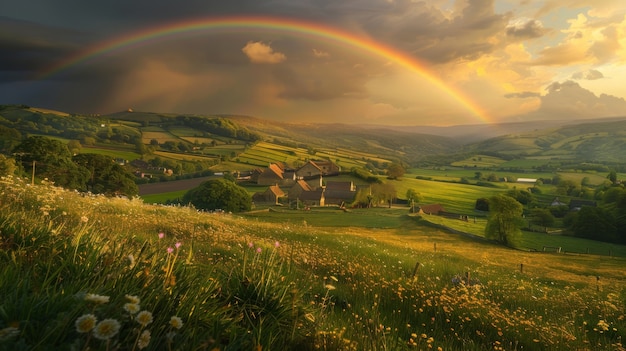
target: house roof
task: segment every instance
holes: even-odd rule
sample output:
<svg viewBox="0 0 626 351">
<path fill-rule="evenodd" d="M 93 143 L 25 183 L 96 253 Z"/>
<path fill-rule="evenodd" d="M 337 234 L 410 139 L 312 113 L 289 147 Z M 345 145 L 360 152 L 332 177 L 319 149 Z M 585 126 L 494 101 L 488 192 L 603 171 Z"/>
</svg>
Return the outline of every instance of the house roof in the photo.
<svg viewBox="0 0 626 351">
<path fill-rule="evenodd" d="M 268 190 L 272 192 L 276 197 L 281 197 L 285 196 L 285 192 L 277 185 L 272 185 L 274 186 L 269 186 Z"/>
<path fill-rule="evenodd" d="M 551 202 L 551 206 L 561 206 L 565 205 L 566 206 L 567 204 L 560 201 L 558 197 L 557 197 Z"/>
<path fill-rule="evenodd" d="M 311 165 L 315 168 L 321 171 L 322 169 L 313 161 L 309 160 L 306 164 L 299 168 L 300 169 L 301 169 L 307 166 L 307 165 Z"/>
<path fill-rule="evenodd" d="M 296 185 L 300 186 L 301 187 L 303 191 L 311 191 L 313 190 L 311 186 L 305 181 L 301 179 L 296 181 Z"/>
<path fill-rule="evenodd" d="M 420 205 L 419 207 L 422 212 L 429 214 L 438 214 L 439 212 L 443 212 L 444 210 L 443 206 L 440 204 L 429 204 L 427 205 Z"/>
<path fill-rule="evenodd" d="M 276 164 L 272 163 L 264 170 L 263 174 L 266 175 L 273 173 L 274 174 L 281 179 L 283 178 L 283 170 Z"/>
</svg>

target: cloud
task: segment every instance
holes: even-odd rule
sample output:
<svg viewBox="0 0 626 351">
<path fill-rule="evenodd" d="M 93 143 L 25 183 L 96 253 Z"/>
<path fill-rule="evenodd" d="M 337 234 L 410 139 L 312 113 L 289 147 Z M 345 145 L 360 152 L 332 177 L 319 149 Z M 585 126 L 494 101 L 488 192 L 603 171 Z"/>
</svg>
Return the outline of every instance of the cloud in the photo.
<svg viewBox="0 0 626 351">
<path fill-rule="evenodd" d="M 330 57 L 330 54 L 327 52 L 315 49 L 314 47 L 312 50 L 313 51 L 313 55 L 318 58 L 325 58 Z"/>
<path fill-rule="evenodd" d="M 453 9 L 443 9 L 429 1 L 415 1 L 400 0 L 386 2 L 376 1 L 376 6 L 383 7 L 376 11 L 367 8 L 362 10 L 354 8 L 361 31 L 378 41 L 386 43 L 436 65 L 462 61 L 473 60 L 491 53 L 503 45 L 503 37 L 510 17 L 510 13 L 500 14 L 495 12 L 494 0 L 479 0 L 457 1 Z"/>
<path fill-rule="evenodd" d="M 530 98 L 541 97 L 541 94 L 536 92 L 532 92 L 526 91 L 528 92 L 522 92 L 505 94 L 504 97 L 507 98 L 523 98 L 521 99 Z"/>
<path fill-rule="evenodd" d="M 518 38 L 525 39 L 537 38 L 543 36 L 547 31 L 543 26 L 543 25 L 540 21 L 532 19 L 523 19 L 509 25 L 506 29 L 507 36 Z"/>
<path fill-rule="evenodd" d="M 583 80 L 581 79 L 588 80 L 595 80 L 604 78 L 604 75 L 599 71 L 598 70 L 590 69 L 590 70 L 582 72 L 577 72 L 572 75 L 572 79 L 579 80 Z"/>
<path fill-rule="evenodd" d="M 566 81 L 562 82 L 554 82 L 546 87 L 547 94 L 541 97 L 541 104 L 538 110 L 525 116 L 526 119 L 576 119 L 600 117 L 608 117 L 623 116 L 626 109 L 626 100 L 613 96 L 605 94 L 596 95 L 590 91 L 580 86 L 577 82 L 571 81 Z"/>
<path fill-rule="evenodd" d="M 261 42 L 257 42 L 249 41 L 242 49 L 242 51 L 249 59 L 252 63 L 269 64 L 275 64 L 280 63 L 286 60 L 286 56 L 282 53 L 276 52 L 268 45 Z"/>
<path fill-rule="evenodd" d="M 539 57 L 533 63 L 534 65 L 547 66 L 553 66 L 568 65 L 589 62 L 593 59 L 588 54 L 588 52 L 585 47 L 571 43 L 565 43 L 560 45 L 543 49 L 539 53 Z"/>
</svg>

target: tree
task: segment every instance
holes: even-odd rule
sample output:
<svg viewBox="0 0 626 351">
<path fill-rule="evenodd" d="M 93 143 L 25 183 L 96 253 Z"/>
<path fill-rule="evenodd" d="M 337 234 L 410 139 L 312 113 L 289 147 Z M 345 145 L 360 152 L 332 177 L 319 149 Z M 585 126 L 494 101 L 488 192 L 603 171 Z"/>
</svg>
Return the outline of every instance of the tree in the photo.
<svg viewBox="0 0 626 351">
<path fill-rule="evenodd" d="M 72 154 L 78 154 L 80 151 L 82 147 L 79 140 L 70 140 L 67 145 L 68 147 L 68 148 Z"/>
<path fill-rule="evenodd" d="M 406 191 L 406 197 L 409 202 L 411 208 L 411 212 L 415 211 L 414 210 L 414 206 L 415 202 L 420 202 L 422 201 L 422 197 L 420 193 L 415 190 L 411 188 Z"/>
<path fill-rule="evenodd" d="M 377 203 L 383 203 L 381 202 L 387 203 L 390 208 L 392 202 L 397 196 L 397 192 L 395 186 L 392 184 L 386 183 L 381 184 L 374 184 L 371 186 L 373 201 Z"/>
<path fill-rule="evenodd" d="M 387 170 L 387 174 L 388 178 L 393 179 L 398 179 L 402 177 L 405 173 L 406 171 L 404 167 L 401 164 L 397 163 L 393 163 L 388 166 Z"/>
<path fill-rule="evenodd" d="M 411 188 L 406 191 L 406 196 L 407 200 L 411 201 L 420 202 L 423 200 L 421 194 L 415 190 Z"/>
<path fill-rule="evenodd" d="M 505 194 L 515 199 L 520 203 L 525 206 L 528 205 L 534 201 L 534 196 L 530 192 L 523 190 L 515 189 L 514 189 L 507 191 Z"/>
<path fill-rule="evenodd" d="M 542 208 L 533 208 L 530 213 L 531 223 L 544 227 L 545 230 L 547 230 L 547 227 L 554 225 L 555 219 L 554 215 L 548 209 Z"/>
<path fill-rule="evenodd" d="M 0 154 L 0 176 L 4 176 L 13 175 L 17 169 L 17 167 L 14 159 L 5 157 L 4 155 Z"/>
<path fill-rule="evenodd" d="M 521 217 L 523 210 L 522 205 L 510 196 L 502 195 L 497 195 L 489 198 L 489 212 L 488 221 L 485 230 L 485 237 L 494 239 L 507 246 L 514 246 L 516 238 L 521 234 Z"/>
<path fill-rule="evenodd" d="M 572 180 L 563 180 L 559 181 L 556 187 L 556 193 L 559 195 L 566 195 L 575 196 L 579 195 L 580 191 L 580 188 L 578 184 Z"/>
<path fill-rule="evenodd" d="M 616 222 L 615 216 L 609 210 L 599 207 L 583 206 L 574 217 L 572 222 L 570 228 L 575 236 L 596 240 L 610 242 L 617 242 L 618 240 Z"/>
<path fill-rule="evenodd" d="M 26 139 L 15 148 L 13 152 L 20 161 L 26 166 L 34 165 L 35 175 L 40 178 L 47 178 L 59 186 L 70 189 L 86 190 L 86 182 L 90 175 L 87 169 L 72 162 L 72 157 L 67 145 L 60 141 L 40 136 L 33 136 Z"/>
<path fill-rule="evenodd" d="M 609 174 L 607 175 L 607 179 L 609 179 L 614 185 L 617 181 L 617 172 L 614 170 L 610 170 Z"/>
<path fill-rule="evenodd" d="M 208 210 L 214 210 L 221 209 L 230 212 L 238 212 L 250 210 L 252 205 L 252 200 L 250 194 L 242 187 L 230 181 L 222 179 L 211 179 L 188 191 L 183 198 L 183 203 L 190 203 L 199 209 Z"/>
<path fill-rule="evenodd" d="M 479 211 L 489 211 L 489 199 L 485 198 L 480 198 L 476 200 L 475 205 L 475 209 Z"/>
<path fill-rule="evenodd" d="M 96 194 L 117 195 L 124 195 L 130 197 L 138 195 L 138 188 L 135 182 L 135 177 L 123 167 L 115 162 L 111 157 L 103 155 L 93 154 L 79 154 L 73 158 L 74 162 L 90 171 L 90 176 L 86 184 L 88 190 Z"/>
<path fill-rule="evenodd" d="M 16 129 L 3 126 L 0 126 L 0 152 L 4 153 L 6 152 L 10 152 L 15 146 L 19 144 L 22 138 L 20 131 Z"/>
</svg>

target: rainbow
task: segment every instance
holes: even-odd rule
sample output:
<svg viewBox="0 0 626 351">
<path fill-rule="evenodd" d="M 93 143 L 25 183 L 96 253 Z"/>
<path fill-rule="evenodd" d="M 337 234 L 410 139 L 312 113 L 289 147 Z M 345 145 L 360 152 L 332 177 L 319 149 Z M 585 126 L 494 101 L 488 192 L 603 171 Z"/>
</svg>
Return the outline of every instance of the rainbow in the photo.
<svg viewBox="0 0 626 351">
<path fill-rule="evenodd" d="M 356 48 L 368 53 L 380 56 L 405 68 L 428 80 L 432 84 L 442 91 L 450 96 L 471 113 L 485 123 L 491 123 L 482 109 L 460 91 L 448 85 L 431 73 L 426 64 L 404 52 L 368 38 L 351 33 L 338 28 L 323 24 L 296 19 L 265 16 L 228 16 L 226 17 L 211 17 L 182 21 L 149 28 L 113 38 L 96 44 L 67 58 L 53 66 L 43 71 L 38 75 L 36 79 L 45 79 L 71 67 L 85 62 L 107 53 L 130 48 L 134 46 L 178 35 L 202 31 L 229 30 L 262 30 L 291 33 L 319 40 L 326 40 Z"/>
</svg>

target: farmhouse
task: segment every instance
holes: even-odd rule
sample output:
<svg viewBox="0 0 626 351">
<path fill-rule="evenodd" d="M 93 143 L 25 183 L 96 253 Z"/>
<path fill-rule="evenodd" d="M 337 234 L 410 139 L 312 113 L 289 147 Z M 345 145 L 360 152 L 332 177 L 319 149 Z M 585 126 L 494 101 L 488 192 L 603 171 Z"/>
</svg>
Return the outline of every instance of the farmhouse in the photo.
<svg viewBox="0 0 626 351">
<path fill-rule="evenodd" d="M 309 179 L 323 175 L 335 175 L 339 174 L 340 168 L 336 165 L 330 161 L 326 160 L 316 160 L 314 161 L 310 160 L 296 171 L 297 178 Z"/>
<path fill-rule="evenodd" d="M 326 206 L 324 190 L 323 188 L 319 188 L 311 191 L 305 191 L 300 194 L 299 200 L 303 202 L 307 206 Z"/>
<path fill-rule="evenodd" d="M 282 189 L 277 185 L 272 185 L 267 188 L 265 192 L 258 192 L 253 195 L 253 199 L 255 202 L 259 202 L 279 204 L 280 203 L 280 199 L 285 197 L 286 195 Z"/>
<path fill-rule="evenodd" d="M 352 202 L 356 195 L 356 188 L 353 182 L 349 181 L 328 181 L 325 187 L 325 203 L 328 205 L 341 205 L 347 202 Z"/>
<path fill-rule="evenodd" d="M 551 202 L 550 206 L 567 206 L 567 204 L 560 201 L 558 196 Z"/>
<path fill-rule="evenodd" d="M 286 171 L 284 165 L 280 163 L 270 163 L 267 168 L 263 169 L 257 169 L 253 171 L 250 180 L 255 181 L 259 185 L 272 185 L 277 184 L 283 186 L 289 186 L 293 184 L 295 180 L 295 172 Z"/>
<path fill-rule="evenodd" d="M 538 181 L 537 180 L 536 178 L 517 178 L 517 183 L 521 183 L 534 184 Z"/>
<path fill-rule="evenodd" d="M 308 192 L 313 191 L 313 188 L 305 181 L 301 179 L 297 180 L 295 184 L 290 188 L 288 192 L 288 196 L 289 200 L 295 200 L 299 198 L 303 192 Z"/>
</svg>

